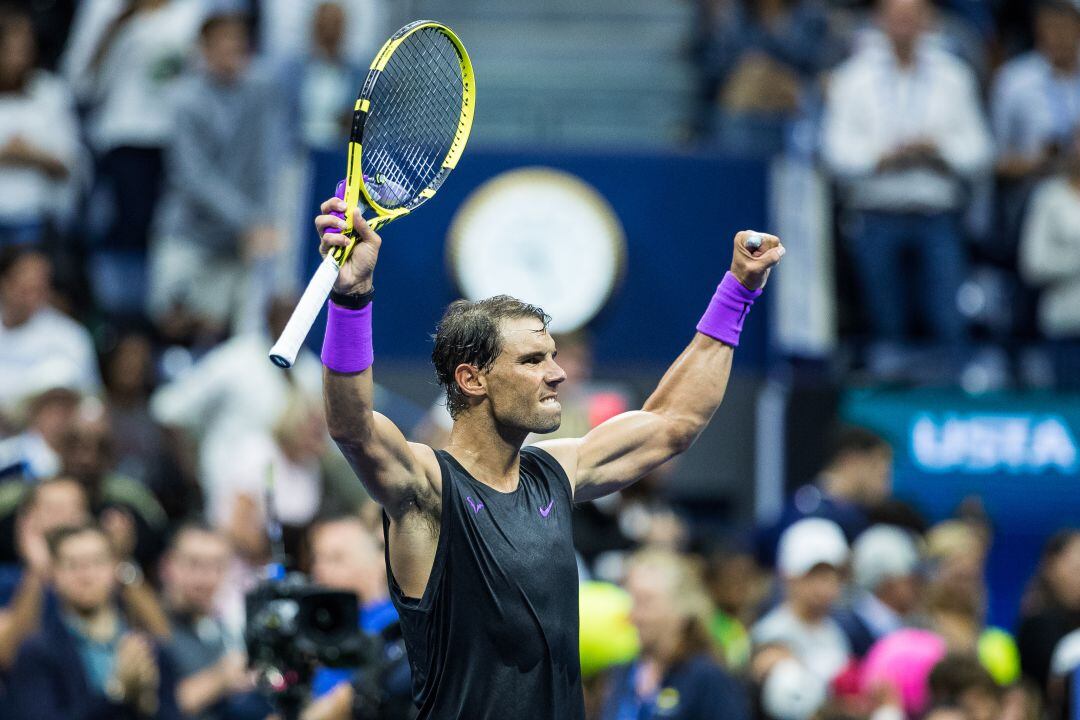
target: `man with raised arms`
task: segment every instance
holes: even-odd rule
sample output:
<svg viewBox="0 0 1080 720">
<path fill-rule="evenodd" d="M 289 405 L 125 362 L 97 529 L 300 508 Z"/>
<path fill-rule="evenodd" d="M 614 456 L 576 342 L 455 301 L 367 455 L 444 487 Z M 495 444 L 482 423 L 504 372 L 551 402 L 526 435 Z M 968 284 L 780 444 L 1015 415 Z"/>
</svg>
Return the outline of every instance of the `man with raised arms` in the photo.
<svg viewBox="0 0 1080 720">
<path fill-rule="evenodd" d="M 733 260 L 686 349 L 668 370 L 641 410 L 615 416 L 581 438 L 546 441 L 522 448 L 528 434 L 553 432 L 560 425 L 559 385 L 565 380 L 543 310 L 507 296 L 451 303 L 438 325 L 432 358 L 454 425 L 445 451 L 407 441 L 397 427 L 373 409 L 371 324 L 374 271 L 381 241 L 356 212 L 358 240 L 332 291 L 323 350 L 325 401 L 330 432 L 373 498 L 384 508 L 387 571 L 410 658 L 414 695 L 423 720 L 581 720 L 584 716 L 578 645 L 578 593 L 571 527 L 572 504 L 618 491 L 691 446 L 722 401 L 743 320 L 784 250 L 777 237 L 742 231 L 735 236 Z M 333 197 L 324 202 L 315 223 L 322 237 L 321 252 L 347 243 L 341 233 L 345 202 Z M 752 251 L 746 244 L 751 239 L 761 244 Z"/>
</svg>

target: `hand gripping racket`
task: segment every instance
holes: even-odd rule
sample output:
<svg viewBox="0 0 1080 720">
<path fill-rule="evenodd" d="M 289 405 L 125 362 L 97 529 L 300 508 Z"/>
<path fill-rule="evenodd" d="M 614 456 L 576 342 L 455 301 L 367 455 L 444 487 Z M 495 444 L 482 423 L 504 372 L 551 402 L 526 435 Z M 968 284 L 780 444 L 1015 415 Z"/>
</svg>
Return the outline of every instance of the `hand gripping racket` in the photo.
<svg viewBox="0 0 1080 720">
<path fill-rule="evenodd" d="M 407 214 L 434 196 L 461 156 L 471 131 L 475 102 L 475 84 L 471 61 L 459 38 L 444 24 L 423 20 L 410 23 L 396 32 L 383 46 L 373 62 L 355 105 L 349 144 L 346 179 L 337 192 L 347 203 L 345 234 L 352 240 L 347 246 L 332 248 L 316 271 L 282 333 L 268 355 L 281 368 L 290 368 L 354 245 L 353 209 L 360 206 L 375 213 L 367 222 L 373 230 Z"/>
</svg>

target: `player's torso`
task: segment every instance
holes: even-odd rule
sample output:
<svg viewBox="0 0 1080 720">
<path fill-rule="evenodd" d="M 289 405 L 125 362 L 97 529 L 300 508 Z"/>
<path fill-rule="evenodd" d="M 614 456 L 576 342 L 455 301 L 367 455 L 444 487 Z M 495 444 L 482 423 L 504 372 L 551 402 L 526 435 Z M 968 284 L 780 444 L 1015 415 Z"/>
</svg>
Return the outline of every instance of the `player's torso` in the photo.
<svg viewBox="0 0 1080 720">
<path fill-rule="evenodd" d="M 410 612 L 406 600 L 403 618 L 418 690 L 424 696 L 421 717 L 455 717 L 468 705 L 467 717 L 577 717 L 580 700 L 580 668 L 578 658 L 578 599 L 576 562 L 573 554 L 570 487 L 563 474 L 552 471 L 554 459 L 525 450 L 519 487 L 512 493 L 501 493 L 473 479 L 450 455 L 440 453 L 443 488 L 439 546 L 420 610 Z"/>
</svg>

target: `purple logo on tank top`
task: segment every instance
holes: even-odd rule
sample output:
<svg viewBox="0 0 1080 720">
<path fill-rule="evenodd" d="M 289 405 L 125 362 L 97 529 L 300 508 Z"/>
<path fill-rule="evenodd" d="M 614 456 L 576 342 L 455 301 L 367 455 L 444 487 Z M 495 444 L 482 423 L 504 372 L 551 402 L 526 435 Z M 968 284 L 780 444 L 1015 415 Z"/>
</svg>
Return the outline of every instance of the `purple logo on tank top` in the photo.
<svg viewBox="0 0 1080 720">
<path fill-rule="evenodd" d="M 553 509 L 554 499 L 552 499 L 546 508 L 539 508 L 538 511 L 541 517 L 547 518 Z"/>
<path fill-rule="evenodd" d="M 477 502 L 472 499 L 471 496 L 467 496 L 467 501 L 470 506 L 473 510 L 474 514 L 479 512 L 484 506 L 483 502 Z"/>
</svg>

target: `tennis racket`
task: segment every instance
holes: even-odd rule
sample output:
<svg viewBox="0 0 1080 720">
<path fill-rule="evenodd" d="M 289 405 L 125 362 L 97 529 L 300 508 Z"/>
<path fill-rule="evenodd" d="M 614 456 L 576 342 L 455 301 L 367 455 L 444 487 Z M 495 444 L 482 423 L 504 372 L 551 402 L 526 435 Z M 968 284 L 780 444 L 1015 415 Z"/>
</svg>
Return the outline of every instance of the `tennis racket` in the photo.
<svg viewBox="0 0 1080 720">
<path fill-rule="evenodd" d="M 475 84 L 471 61 L 460 39 L 445 25 L 424 19 L 409 24 L 397 31 L 381 48 L 370 69 L 355 105 L 349 143 L 346 179 L 337 192 L 347 203 L 345 234 L 352 240 L 347 246 L 332 248 L 316 271 L 282 333 L 270 351 L 270 360 L 283 369 L 290 367 L 354 245 L 353 209 L 359 206 L 374 214 L 366 221 L 373 230 L 406 215 L 434 196 L 456 165 L 464 149 L 471 131 L 475 102 Z"/>
</svg>

